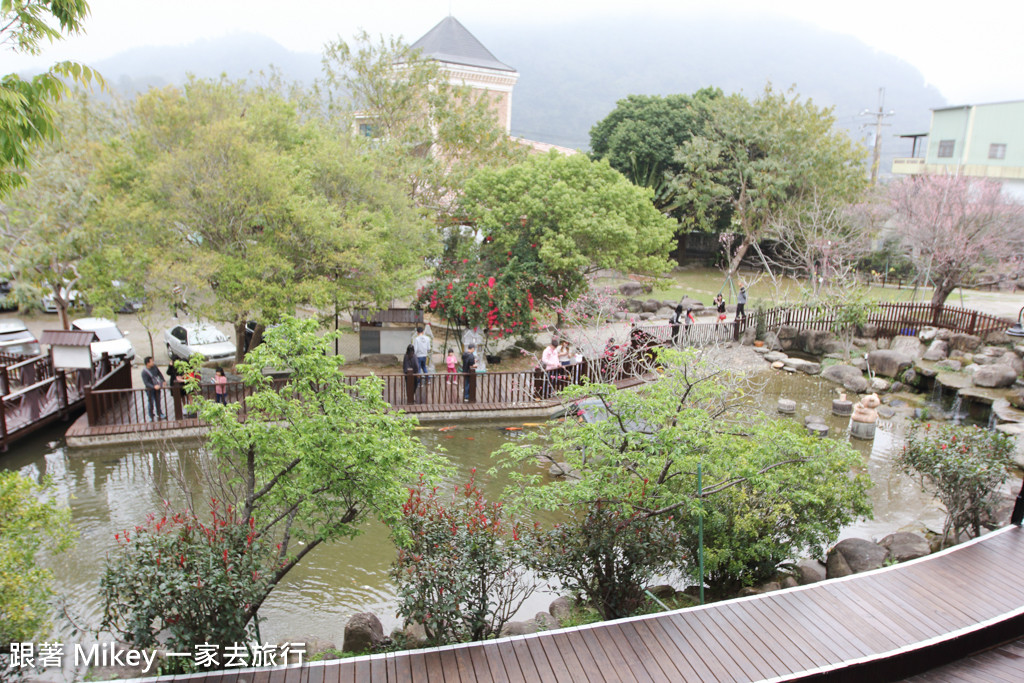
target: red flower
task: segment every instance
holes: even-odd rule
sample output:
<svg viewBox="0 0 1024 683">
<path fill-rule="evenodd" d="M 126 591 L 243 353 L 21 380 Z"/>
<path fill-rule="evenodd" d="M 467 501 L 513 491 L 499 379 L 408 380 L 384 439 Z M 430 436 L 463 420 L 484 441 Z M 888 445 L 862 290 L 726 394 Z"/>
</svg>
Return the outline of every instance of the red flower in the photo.
<svg viewBox="0 0 1024 683">
<path fill-rule="evenodd" d="M 496 280 L 493 276 L 492 276 L 488 278 L 487 285 L 489 288 L 493 288 L 495 284 Z"/>
</svg>

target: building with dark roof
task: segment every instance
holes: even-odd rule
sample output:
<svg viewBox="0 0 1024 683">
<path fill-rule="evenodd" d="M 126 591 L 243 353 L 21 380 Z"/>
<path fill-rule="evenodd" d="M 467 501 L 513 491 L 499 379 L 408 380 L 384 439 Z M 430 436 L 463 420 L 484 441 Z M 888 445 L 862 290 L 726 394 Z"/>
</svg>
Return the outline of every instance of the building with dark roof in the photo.
<svg viewBox="0 0 1024 683">
<path fill-rule="evenodd" d="M 491 99 L 500 125 L 509 133 L 511 126 L 512 91 L 520 75 L 515 69 L 499 60 L 453 16 L 447 16 L 412 45 L 412 49 L 420 51 L 422 57 L 438 61 L 452 84 L 468 86 L 478 92 L 486 92 Z"/>
</svg>

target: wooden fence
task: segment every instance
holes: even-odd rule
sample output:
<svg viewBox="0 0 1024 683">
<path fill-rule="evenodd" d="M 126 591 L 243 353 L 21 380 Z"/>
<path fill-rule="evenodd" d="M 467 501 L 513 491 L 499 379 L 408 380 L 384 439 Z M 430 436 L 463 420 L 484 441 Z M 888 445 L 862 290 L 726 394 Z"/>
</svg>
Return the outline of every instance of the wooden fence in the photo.
<svg viewBox="0 0 1024 683">
<path fill-rule="evenodd" d="M 549 371 L 538 369 L 526 371 L 436 374 L 427 376 L 395 374 L 380 375 L 384 400 L 395 407 L 414 413 L 480 410 L 512 410 L 556 404 L 558 390 L 584 381 L 613 383 L 622 386 L 639 382 L 652 368 L 654 348 L 671 344 L 672 328 L 667 324 L 638 326 L 632 330 L 630 342 L 611 349 L 603 356 Z M 920 327 L 928 325 L 974 334 L 1008 329 L 1012 322 L 975 311 L 950 307 L 933 307 L 929 304 L 881 304 L 869 317 L 882 334 L 915 334 Z M 836 308 L 795 307 L 753 311 L 746 318 L 725 323 L 704 323 L 682 326 L 675 341 L 678 346 L 704 346 L 739 340 L 743 333 L 763 321 L 765 330 L 776 330 L 785 324 L 805 328 L 830 329 L 834 321 Z M 111 376 L 100 377 L 96 388 L 87 391 L 86 406 L 90 427 L 127 427 L 147 422 L 148 400 L 146 390 L 113 386 Z M 158 392 L 160 405 L 170 420 L 198 424 L 188 410 L 190 398 L 179 386 Z M 240 383 L 228 383 L 228 401 L 242 403 L 241 412 L 245 413 L 245 402 L 252 390 Z M 199 389 L 209 400 L 215 398 L 212 384 Z M 354 385 L 360 377 L 350 376 L 345 381 Z"/>
<path fill-rule="evenodd" d="M 991 332 L 1004 331 L 1014 322 L 974 310 L 955 307 L 941 306 L 937 307 L 927 303 L 884 303 L 878 305 L 868 316 L 869 323 L 876 325 L 881 335 L 888 336 L 903 334 L 916 334 L 921 327 L 936 327 L 974 335 L 983 335 Z M 838 307 L 806 307 L 778 308 L 750 312 L 750 325 L 760 326 L 757 316 L 763 316 L 765 330 L 775 330 L 784 325 L 791 325 L 803 328 L 830 329 L 834 323 Z"/>
</svg>

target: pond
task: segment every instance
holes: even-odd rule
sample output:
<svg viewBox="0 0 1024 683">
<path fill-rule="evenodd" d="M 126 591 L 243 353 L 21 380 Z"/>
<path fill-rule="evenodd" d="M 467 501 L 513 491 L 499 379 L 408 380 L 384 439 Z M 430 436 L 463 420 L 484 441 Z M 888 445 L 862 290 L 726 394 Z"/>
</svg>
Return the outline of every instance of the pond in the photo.
<svg viewBox="0 0 1024 683">
<path fill-rule="evenodd" d="M 59 591 L 68 598 L 75 616 L 93 626 L 100 622 L 102 607 L 97 588 L 105 554 L 115 548 L 114 534 L 145 519 L 147 514 L 160 509 L 162 499 L 174 489 L 173 474 L 178 464 L 194 462 L 201 454 L 197 444 L 175 443 L 161 456 L 156 447 L 142 446 L 67 450 L 62 441 L 48 441 L 42 438 L 25 442 L 3 459 L 2 467 L 51 476 L 63 501 L 69 506 L 80 538 L 72 550 L 51 561 Z M 387 633 L 398 624 L 394 612 L 394 591 L 387 572 L 395 552 L 384 527 L 368 522 L 364 535 L 319 548 L 290 573 L 261 611 L 263 639 L 271 642 L 300 641 L 311 635 L 340 645 L 348 617 L 355 612 L 372 611 L 380 617 Z M 864 457 L 864 467 L 873 480 L 874 520 L 860 521 L 843 531 L 843 537 L 879 537 L 907 524 L 922 522 L 936 529 L 943 517 L 932 498 L 921 493 L 916 483 L 890 469 L 888 451 L 901 440 L 901 422 L 882 422 L 873 443 L 853 441 L 855 447 Z M 490 453 L 522 432 L 506 432 L 504 426 L 521 426 L 522 422 L 461 424 L 449 431 L 438 431 L 449 424 L 434 423 L 416 431 L 428 448 L 445 448 L 463 481 L 473 467 L 478 467 L 478 479 L 489 496 L 497 496 L 505 482 L 488 477 L 485 470 L 491 465 Z M 810 414 L 824 415 L 833 435 L 843 437 L 848 420 L 831 416 L 829 409 L 836 392 L 834 386 L 819 378 L 770 372 L 756 374 L 760 388 L 750 400 L 771 415 L 780 395 L 797 401 L 797 421 Z M 520 611 L 523 619 L 547 608 L 554 593 L 541 591 Z M 165 488 L 161 494 L 154 490 L 154 481 Z"/>
</svg>

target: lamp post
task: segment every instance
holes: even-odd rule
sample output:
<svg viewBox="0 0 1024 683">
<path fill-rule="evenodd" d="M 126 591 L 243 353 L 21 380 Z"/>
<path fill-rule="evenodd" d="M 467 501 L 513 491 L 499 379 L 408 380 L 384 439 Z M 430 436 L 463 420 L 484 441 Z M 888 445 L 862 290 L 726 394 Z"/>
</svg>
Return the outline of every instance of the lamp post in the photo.
<svg viewBox="0 0 1024 683">
<path fill-rule="evenodd" d="M 1011 518 L 1011 524 L 1020 526 L 1024 520 L 1024 481 L 1022 481 L 1022 488 L 1016 499 Z M 1006 335 L 1014 337 L 1024 337 L 1024 307 L 1022 307 L 1018 314 L 1018 320 L 1016 324 L 1006 331 Z"/>
</svg>

